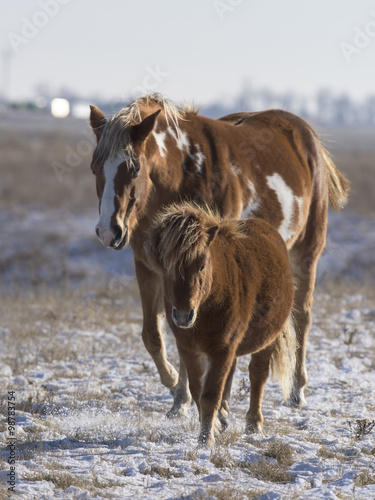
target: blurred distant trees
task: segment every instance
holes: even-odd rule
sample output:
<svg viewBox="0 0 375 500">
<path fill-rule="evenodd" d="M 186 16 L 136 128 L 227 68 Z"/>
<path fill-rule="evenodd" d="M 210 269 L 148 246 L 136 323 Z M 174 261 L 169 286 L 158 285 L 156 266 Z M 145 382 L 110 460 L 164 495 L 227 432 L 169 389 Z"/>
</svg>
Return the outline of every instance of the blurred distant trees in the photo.
<svg viewBox="0 0 375 500">
<path fill-rule="evenodd" d="M 289 111 L 319 124 L 342 127 L 353 127 L 357 126 L 369 128 L 375 127 L 375 94 L 367 97 L 361 102 L 357 102 L 347 94 L 336 95 L 329 89 L 322 89 L 309 99 L 290 92 L 286 93 L 278 93 L 268 89 L 253 89 L 247 85 L 242 91 L 235 101 L 230 106 L 223 102 L 215 102 L 207 106 L 202 106 L 202 111 L 206 114 L 216 118 L 232 112 L 241 110 L 256 111 L 273 108 L 283 109 Z"/>
<path fill-rule="evenodd" d="M 202 114 L 215 118 L 238 111 L 258 111 L 272 108 L 286 110 L 296 114 L 316 124 L 326 126 L 375 128 L 375 94 L 368 96 L 361 101 L 357 101 L 347 94 L 336 95 L 330 88 L 323 88 L 310 98 L 291 92 L 280 93 L 268 88 L 254 88 L 249 81 L 245 80 L 242 89 L 234 99 L 224 98 L 201 107 Z M 12 103 L 13 107 L 17 109 L 22 105 L 32 109 L 43 99 L 46 104 L 44 109 L 48 110 L 53 96 L 68 99 L 72 110 L 76 104 L 83 106 L 94 102 L 107 115 L 113 114 L 134 100 L 134 96 L 115 97 L 111 100 L 101 98 L 100 95 L 95 95 L 83 97 L 70 88 L 63 87 L 53 92 L 47 84 L 41 84 L 35 87 L 35 102 L 23 103 Z M 0 94 L 0 107 L 6 103 L 5 97 Z"/>
</svg>

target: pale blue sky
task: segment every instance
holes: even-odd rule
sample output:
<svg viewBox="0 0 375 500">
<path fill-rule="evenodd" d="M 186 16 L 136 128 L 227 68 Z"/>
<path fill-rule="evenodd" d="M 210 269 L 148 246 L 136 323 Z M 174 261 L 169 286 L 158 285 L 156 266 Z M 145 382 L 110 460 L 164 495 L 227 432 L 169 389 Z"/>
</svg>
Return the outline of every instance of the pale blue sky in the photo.
<svg viewBox="0 0 375 500">
<path fill-rule="evenodd" d="M 36 84 L 45 82 L 55 91 L 66 86 L 85 96 L 99 95 L 108 98 L 136 95 L 141 88 L 151 91 L 157 90 L 176 100 L 194 100 L 202 104 L 218 99 L 232 100 L 240 90 L 245 79 L 255 87 L 268 87 L 275 91 L 294 91 L 302 95 L 312 95 L 318 88 L 329 87 L 336 93 L 347 92 L 358 100 L 375 91 L 375 3 L 366 0 L 228 0 L 26 0 L 0 0 L 0 48 L 10 50 L 12 54 L 11 91 L 12 99 L 33 97 Z M 352 45 L 356 50 L 350 57 L 350 63 L 344 56 L 341 46 L 343 42 Z M 363 39 L 355 39 L 357 29 L 371 33 Z M 49 5 L 50 13 L 43 13 L 42 4 Z M 25 28 L 30 21 L 34 26 Z"/>
</svg>

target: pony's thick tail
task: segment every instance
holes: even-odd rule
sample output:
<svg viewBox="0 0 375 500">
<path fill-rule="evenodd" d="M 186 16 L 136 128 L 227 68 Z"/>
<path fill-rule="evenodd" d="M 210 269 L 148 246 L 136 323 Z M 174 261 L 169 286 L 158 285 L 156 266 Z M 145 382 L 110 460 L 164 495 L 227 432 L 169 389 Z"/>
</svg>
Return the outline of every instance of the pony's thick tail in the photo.
<svg viewBox="0 0 375 500">
<path fill-rule="evenodd" d="M 328 188 L 329 200 L 331 204 L 337 213 L 347 202 L 350 186 L 348 179 L 341 173 L 335 165 L 329 153 L 322 144 L 320 144 L 323 157 L 325 165 L 327 176 Z"/>
<path fill-rule="evenodd" d="M 282 389 L 285 401 L 289 399 L 293 387 L 294 379 L 294 373 L 296 361 L 296 350 L 297 346 L 296 335 L 292 315 L 291 313 L 276 341 L 275 347 L 271 359 L 271 369 L 273 377 L 276 376 L 280 386 Z"/>
</svg>

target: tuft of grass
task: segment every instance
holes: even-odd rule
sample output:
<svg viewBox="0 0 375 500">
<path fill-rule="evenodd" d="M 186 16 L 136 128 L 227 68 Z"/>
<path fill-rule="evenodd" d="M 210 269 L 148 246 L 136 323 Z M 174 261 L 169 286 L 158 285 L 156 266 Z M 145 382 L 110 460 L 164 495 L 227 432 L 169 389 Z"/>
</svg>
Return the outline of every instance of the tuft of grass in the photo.
<svg viewBox="0 0 375 500">
<path fill-rule="evenodd" d="M 238 464 L 244 471 L 249 473 L 252 476 L 260 480 L 275 483 L 280 483 L 284 484 L 289 483 L 294 481 L 294 479 L 290 472 L 288 471 L 286 466 L 281 465 L 277 462 L 269 462 L 266 458 L 262 458 L 262 459 L 252 462 L 249 461 Z"/>
<path fill-rule="evenodd" d="M 355 485 L 359 487 L 363 487 L 371 484 L 375 484 L 375 472 L 372 472 L 368 470 L 366 470 L 357 475 L 357 476 L 355 480 Z"/>
<path fill-rule="evenodd" d="M 85 478 L 79 474 L 74 474 L 70 472 L 62 470 L 54 470 L 50 473 L 40 472 L 29 472 L 22 474 L 22 479 L 31 482 L 48 481 L 53 483 L 57 489 L 64 491 L 71 486 L 73 486 L 87 490 L 93 495 L 102 495 L 102 489 L 111 487 L 122 486 L 127 483 L 105 479 L 106 480 L 101 479 L 98 475 L 94 474 Z"/>
<path fill-rule="evenodd" d="M 234 444 L 240 438 L 241 434 L 238 430 L 232 429 L 234 430 L 227 429 L 216 437 L 216 444 L 219 446 L 229 446 Z"/>
<path fill-rule="evenodd" d="M 230 454 L 228 449 L 221 446 L 216 446 L 211 453 L 210 458 L 210 462 L 216 467 L 220 469 L 230 469 L 235 467 L 235 463 L 232 458 Z"/>
<path fill-rule="evenodd" d="M 341 460 L 341 455 L 336 452 L 333 451 L 328 449 L 326 445 L 321 445 L 317 453 L 317 456 L 324 458 L 330 459 L 334 458 L 338 459 L 339 457 Z"/>
<path fill-rule="evenodd" d="M 281 442 L 280 440 L 275 440 L 274 442 L 270 443 L 268 447 L 265 451 L 265 456 L 276 459 L 279 464 L 286 467 L 290 466 L 294 463 L 293 456 L 293 451 L 289 444 Z"/>
<path fill-rule="evenodd" d="M 183 477 L 183 475 L 180 471 L 174 470 L 173 469 L 169 467 L 165 467 L 157 465 L 153 465 L 143 471 L 142 474 L 146 475 L 150 475 L 157 474 L 159 477 L 167 479 L 175 478 L 179 478 Z"/>
<path fill-rule="evenodd" d="M 350 432 L 354 438 L 358 440 L 364 438 L 364 436 L 369 435 L 375 426 L 375 420 L 369 421 L 366 419 L 357 419 L 354 421 L 349 421 L 347 422 L 349 426 Z"/>
<path fill-rule="evenodd" d="M 202 499 L 212 498 L 219 500 L 243 500 L 244 498 L 249 499 L 257 499 L 265 493 L 265 491 L 259 490 L 248 489 L 245 491 L 243 490 L 239 491 L 234 488 L 236 487 L 228 486 L 224 486 L 219 489 L 215 488 L 210 488 L 206 490 L 207 496 L 202 497 Z M 200 497 L 194 497 L 194 499 Z"/>
<path fill-rule="evenodd" d="M 194 475 L 205 475 L 209 474 L 208 470 L 206 468 L 195 463 L 193 463 L 192 466 L 192 468 Z"/>
</svg>

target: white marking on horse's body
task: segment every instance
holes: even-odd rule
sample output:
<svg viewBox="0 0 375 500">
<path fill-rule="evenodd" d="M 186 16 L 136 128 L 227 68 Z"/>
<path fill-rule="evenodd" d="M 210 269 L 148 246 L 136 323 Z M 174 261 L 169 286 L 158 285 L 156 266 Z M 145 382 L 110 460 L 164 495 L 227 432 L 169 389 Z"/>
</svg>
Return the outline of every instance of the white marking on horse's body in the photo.
<svg viewBox="0 0 375 500">
<path fill-rule="evenodd" d="M 231 168 L 233 172 L 236 176 L 238 176 L 240 172 L 237 166 L 236 164 L 235 166 L 235 164 L 231 162 L 230 165 Z"/>
<path fill-rule="evenodd" d="M 202 152 L 200 145 L 196 143 L 194 145 L 196 152 L 194 153 L 189 152 L 189 156 L 191 160 L 195 162 L 196 169 L 198 175 L 202 175 L 202 168 L 205 158 L 205 157 Z"/>
<path fill-rule="evenodd" d="M 189 142 L 187 134 L 179 129 L 178 132 L 171 127 L 169 125 L 167 129 L 170 134 L 175 140 L 178 148 L 182 152 L 189 148 Z"/>
<path fill-rule="evenodd" d="M 203 154 L 203 153 L 199 144 L 195 144 L 196 151 L 197 151 L 195 155 L 196 159 L 196 164 L 197 172 L 200 176 L 202 173 L 202 168 L 204 163 L 205 157 Z"/>
<path fill-rule="evenodd" d="M 278 173 L 274 173 L 273 175 L 267 177 L 267 182 L 270 188 L 275 191 L 276 194 L 281 207 L 284 218 L 278 230 L 284 241 L 287 241 L 293 237 L 294 233 L 291 228 L 293 218 L 295 202 L 297 204 L 299 212 L 299 217 L 301 217 L 302 198 L 295 196 L 292 190 Z"/>
<path fill-rule="evenodd" d="M 260 206 L 260 201 L 255 189 L 255 187 L 251 180 L 248 180 L 248 186 L 250 190 L 251 193 L 251 197 L 247 205 L 244 209 L 242 207 L 241 215 L 241 219 L 245 219 L 250 217 L 256 213 Z"/>
<path fill-rule="evenodd" d="M 100 206 L 100 215 L 97 227 L 99 231 L 99 237 L 103 244 L 108 247 L 115 236 L 111 230 L 111 220 L 112 216 L 115 211 L 115 205 L 114 201 L 115 197 L 114 179 L 117 173 L 119 165 L 124 161 L 124 157 L 120 155 L 109 158 L 105 161 L 103 168 L 105 177 L 105 184 Z"/>
<path fill-rule="evenodd" d="M 165 153 L 167 150 L 165 143 L 166 133 L 165 131 L 157 132 L 155 129 L 152 133 L 157 144 L 159 149 L 160 155 L 163 159 L 165 157 Z"/>
<path fill-rule="evenodd" d="M 295 195 L 295 203 L 297 204 L 298 210 L 298 221 L 299 225 L 302 225 L 303 221 L 303 198 L 301 197 L 296 197 Z"/>
</svg>

